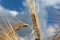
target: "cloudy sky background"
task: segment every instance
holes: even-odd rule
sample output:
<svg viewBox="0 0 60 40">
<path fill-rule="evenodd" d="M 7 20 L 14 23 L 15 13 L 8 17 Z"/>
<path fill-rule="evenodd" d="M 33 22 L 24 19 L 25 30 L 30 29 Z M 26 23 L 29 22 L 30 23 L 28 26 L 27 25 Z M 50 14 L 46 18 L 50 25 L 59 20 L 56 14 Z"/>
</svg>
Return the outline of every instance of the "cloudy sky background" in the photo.
<svg viewBox="0 0 60 40">
<path fill-rule="evenodd" d="M 47 34 L 50 35 L 48 34 L 49 32 L 51 37 L 54 33 L 56 31 L 54 30 L 59 30 L 60 26 L 59 28 L 60 20 L 59 22 L 60 18 L 59 19 L 60 15 L 59 12 L 60 14 L 60 0 L 36 0 L 36 11 L 39 18 L 39 20 L 41 28 L 41 31 L 42 35 L 41 33 L 42 37 L 46 38 L 43 36 L 47 36 Z M 31 17 L 29 13 L 28 5 L 26 1 L 27 0 L 0 0 L 0 16 L 4 17 L 8 17 L 9 19 L 14 21 L 15 20 L 16 21 L 15 17 L 16 17 L 21 21 L 19 22 L 30 24 L 28 25 L 32 25 L 32 21 Z M 30 33 L 31 33 L 31 30 L 29 28 L 26 28 L 22 29 L 18 31 L 20 36 L 21 36 L 23 40 L 24 40 L 25 36 L 29 36 L 28 37 L 29 40 L 33 40 Z M 45 34 L 45 32 L 46 32 L 46 33 Z"/>
</svg>

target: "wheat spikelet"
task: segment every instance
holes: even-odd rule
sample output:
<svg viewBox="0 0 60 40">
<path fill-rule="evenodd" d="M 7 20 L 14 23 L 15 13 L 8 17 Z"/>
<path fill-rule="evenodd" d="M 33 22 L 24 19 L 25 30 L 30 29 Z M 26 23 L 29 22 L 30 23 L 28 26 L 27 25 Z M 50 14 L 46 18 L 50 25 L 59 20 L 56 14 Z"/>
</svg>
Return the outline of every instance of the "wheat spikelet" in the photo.
<svg viewBox="0 0 60 40">
<path fill-rule="evenodd" d="M 18 24 L 14 29 L 13 27 L 14 31 L 20 30 L 19 29 L 28 27 L 30 25 L 23 23 L 25 24 Z"/>
<path fill-rule="evenodd" d="M 34 0 L 27 0 L 27 2 L 29 6 L 29 10 L 32 18 L 33 24 L 36 29 L 38 39 L 37 37 L 35 40 L 40 40 L 40 29 L 38 19 L 38 17 L 35 10 L 35 5 Z"/>
</svg>

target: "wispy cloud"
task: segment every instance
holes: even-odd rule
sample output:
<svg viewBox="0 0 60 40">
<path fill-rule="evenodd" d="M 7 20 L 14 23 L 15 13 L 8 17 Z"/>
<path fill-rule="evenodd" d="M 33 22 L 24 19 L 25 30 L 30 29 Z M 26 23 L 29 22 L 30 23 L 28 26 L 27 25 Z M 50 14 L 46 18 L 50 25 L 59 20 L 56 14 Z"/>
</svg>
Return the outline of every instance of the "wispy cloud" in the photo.
<svg viewBox="0 0 60 40">
<path fill-rule="evenodd" d="M 12 15 L 10 16 L 15 16 L 19 13 L 16 11 L 8 10 L 4 8 L 4 7 L 0 5 L 0 16 L 5 16 Z"/>
<path fill-rule="evenodd" d="M 41 0 L 42 4 L 46 6 L 51 5 L 53 5 L 57 3 L 60 3 L 60 0 Z"/>
</svg>

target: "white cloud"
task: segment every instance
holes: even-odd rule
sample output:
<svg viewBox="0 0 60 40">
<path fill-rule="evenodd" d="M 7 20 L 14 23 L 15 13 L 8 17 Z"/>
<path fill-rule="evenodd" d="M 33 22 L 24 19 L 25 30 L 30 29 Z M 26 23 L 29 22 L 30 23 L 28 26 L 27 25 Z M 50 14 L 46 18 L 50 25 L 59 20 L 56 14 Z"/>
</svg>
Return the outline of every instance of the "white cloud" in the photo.
<svg viewBox="0 0 60 40">
<path fill-rule="evenodd" d="M 57 29 L 53 28 L 53 26 L 49 26 L 51 27 L 48 27 L 47 31 L 48 35 L 53 35 L 53 34 L 56 30 Z"/>
<path fill-rule="evenodd" d="M 12 16 L 16 16 L 18 13 L 19 12 L 13 11 L 9 11 L 9 12 Z"/>
<path fill-rule="evenodd" d="M 16 11 L 8 10 L 6 9 L 2 6 L 0 6 L 0 16 L 9 16 L 7 15 L 13 16 L 15 16 L 19 13 Z"/>
<path fill-rule="evenodd" d="M 4 9 L 1 5 L 0 8 L 0 12 L 4 10 Z"/>
<path fill-rule="evenodd" d="M 52 33 L 56 30 L 55 29 L 51 27 L 52 28 L 48 28 L 48 32 Z"/>
<path fill-rule="evenodd" d="M 41 0 L 44 5 L 53 5 L 57 3 L 60 3 L 60 0 Z"/>
<path fill-rule="evenodd" d="M 24 38 L 20 37 L 21 40 L 26 40 Z"/>
</svg>

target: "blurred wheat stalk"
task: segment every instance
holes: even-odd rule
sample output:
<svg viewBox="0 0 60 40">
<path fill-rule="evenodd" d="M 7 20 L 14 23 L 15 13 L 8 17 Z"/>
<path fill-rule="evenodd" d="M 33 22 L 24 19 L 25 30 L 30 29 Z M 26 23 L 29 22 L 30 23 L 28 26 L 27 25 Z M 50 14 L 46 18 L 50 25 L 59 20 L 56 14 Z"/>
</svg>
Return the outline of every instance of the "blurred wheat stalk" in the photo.
<svg viewBox="0 0 60 40">
<path fill-rule="evenodd" d="M 25 24 L 21 24 L 15 25 L 17 26 L 13 28 L 9 20 L 7 18 L 5 22 L 5 20 L 3 20 L 6 26 L 6 27 L 2 25 L 4 24 L 0 24 L 0 40 L 21 40 L 17 33 L 15 32 L 18 31 L 20 29 L 28 26 L 28 24 L 23 23 Z M 3 18 L 2 17 L 2 19 L 3 19 Z"/>
<path fill-rule="evenodd" d="M 0 25 L 0 40 L 20 40 L 20 37 L 16 34 L 18 33 L 15 33 L 12 27 L 7 28 L 9 29 L 2 27 L 4 26 Z"/>
</svg>

